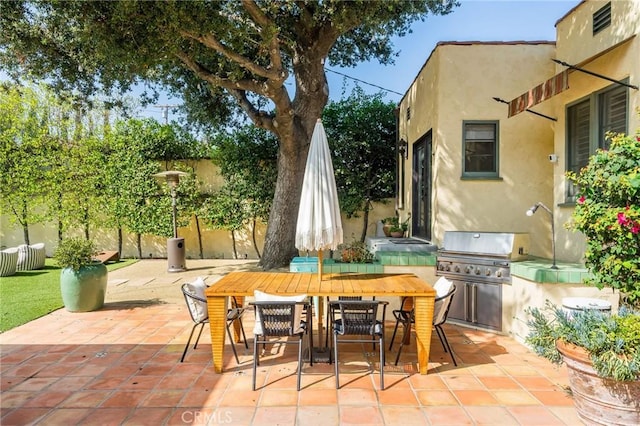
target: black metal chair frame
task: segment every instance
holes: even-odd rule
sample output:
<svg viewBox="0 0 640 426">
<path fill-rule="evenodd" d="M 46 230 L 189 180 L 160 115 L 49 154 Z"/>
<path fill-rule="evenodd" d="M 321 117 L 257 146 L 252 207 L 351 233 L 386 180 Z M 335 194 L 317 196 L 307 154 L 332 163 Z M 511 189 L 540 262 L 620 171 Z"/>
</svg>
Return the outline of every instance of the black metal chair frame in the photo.
<svg viewBox="0 0 640 426">
<path fill-rule="evenodd" d="M 302 357 L 303 351 L 303 337 L 307 332 L 309 336 L 309 363 L 313 366 L 312 341 L 312 309 L 311 305 L 308 301 L 302 302 L 278 301 L 257 301 L 250 303 L 255 309 L 256 318 L 259 316 L 263 333 L 259 335 L 254 336 L 254 351 L 252 389 L 256 391 L 256 376 L 259 359 L 258 348 L 261 343 L 263 347 L 267 344 L 298 344 L 297 390 L 300 391 L 301 385 L 301 376 L 303 361 Z M 302 305 L 306 312 L 306 321 L 303 321 L 299 324 L 295 324 L 295 309 L 297 305 Z M 290 341 L 285 339 L 285 338 L 297 336 L 298 340 Z M 278 338 L 275 340 L 270 340 L 274 338 Z"/>
<path fill-rule="evenodd" d="M 371 339 L 377 337 L 380 351 L 380 388 L 384 391 L 384 375 L 385 355 L 384 332 L 384 321 L 388 302 L 384 301 L 339 301 L 332 301 L 329 305 L 337 305 L 336 312 L 339 312 L 340 318 L 336 319 L 333 324 L 333 347 L 334 355 L 336 383 L 336 389 L 339 389 L 339 361 L 338 344 L 343 343 L 371 342 Z M 378 309 L 381 305 L 383 307 L 382 320 L 377 320 Z M 339 336 L 367 336 L 367 339 L 347 338 L 339 338 Z"/>
<path fill-rule="evenodd" d="M 243 338 L 243 341 L 247 349 L 249 348 L 244 329 L 241 319 L 244 313 L 245 309 L 238 306 L 236 298 L 232 296 L 232 308 L 228 309 L 226 320 L 226 329 L 236 361 L 239 365 L 240 363 L 233 337 L 231 333 L 230 327 L 234 322 L 238 321 Z M 205 325 L 210 322 L 208 317 L 200 321 L 196 320 L 193 313 L 190 308 L 188 310 L 194 324 L 182 355 L 180 362 L 183 362 L 189 347 L 192 338 L 197 326 L 201 326 L 196 339 L 193 349 L 196 349 Z M 203 299 L 188 292 L 185 286 L 188 284 L 183 284 L 181 288 L 188 307 L 190 298 L 201 302 L 207 303 L 206 299 Z"/>
<path fill-rule="evenodd" d="M 335 301 L 331 301 L 327 296 L 327 302 L 328 310 L 326 318 L 325 339 L 325 346 L 329 346 L 329 333 L 332 326 L 335 321 L 335 314 L 338 309 L 338 305 Z M 362 296 L 339 296 L 337 301 L 362 301 Z M 375 296 L 374 298 L 371 300 L 375 300 Z"/>
<path fill-rule="evenodd" d="M 402 349 L 406 338 L 410 335 L 412 326 L 415 322 L 414 310 L 406 310 L 400 309 L 398 310 L 393 310 L 392 312 L 396 320 L 396 322 L 390 343 L 389 350 L 391 351 L 399 325 L 402 324 L 404 331 L 395 361 L 395 365 L 398 364 Z M 435 299 L 435 303 L 450 298 L 444 308 L 445 310 L 442 320 L 437 323 L 433 323 L 433 326 L 443 347 L 444 351 L 449 353 L 454 365 L 457 366 L 457 364 L 444 330 L 442 326 L 447 320 L 448 314 L 454 295 L 456 288 L 452 287 L 450 291 L 445 295 Z M 404 297 L 400 308 L 404 306 L 405 299 Z"/>
</svg>

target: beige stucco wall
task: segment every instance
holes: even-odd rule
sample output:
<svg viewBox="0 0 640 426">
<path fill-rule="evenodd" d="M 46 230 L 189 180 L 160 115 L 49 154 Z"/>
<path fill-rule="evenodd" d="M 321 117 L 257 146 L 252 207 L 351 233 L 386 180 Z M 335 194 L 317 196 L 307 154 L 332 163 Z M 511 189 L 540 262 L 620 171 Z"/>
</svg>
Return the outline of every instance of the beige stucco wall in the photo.
<svg viewBox="0 0 640 426">
<path fill-rule="evenodd" d="M 630 84 L 640 86 L 640 1 L 611 1 L 612 25 L 594 36 L 592 34 L 592 15 L 607 2 L 601 1 L 591 1 L 583 2 L 557 24 L 557 58 L 568 63 L 617 80 L 628 79 Z M 570 221 L 574 205 L 564 204 L 567 184 L 565 175 L 566 167 L 566 106 L 574 102 L 580 100 L 593 93 L 612 86 L 612 82 L 577 71 L 570 71 L 569 76 L 569 89 L 554 98 L 554 116 L 558 117 L 554 141 L 554 151 L 559 155 L 559 160 L 554 167 L 554 212 L 556 220 L 558 258 L 569 261 L 580 261 L 584 252 L 584 239 L 581 234 L 566 230 L 564 225 Z M 628 119 L 629 133 L 634 134 L 640 127 L 640 91 L 629 88 Z M 555 72 L 563 71 L 565 67 L 558 65 Z"/>
<path fill-rule="evenodd" d="M 204 258 L 233 258 L 233 243 L 230 232 L 226 231 L 207 229 L 201 221 L 200 225 Z M 202 160 L 193 165 L 204 192 L 211 192 L 222 186 L 223 180 L 216 167 L 210 161 Z M 30 239 L 31 243 L 44 242 L 47 255 L 52 256 L 58 240 L 55 224 L 37 224 L 29 227 Z M 5 215 L 0 220 L 0 247 L 11 247 L 24 243 L 22 229 L 11 224 Z M 142 258 L 166 258 L 166 237 L 142 236 Z M 186 258 L 199 258 L 200 254 L 195 218 L 188 227 L 178 228 L 179 237 L 185 238 Z M 368 236 L 375 236 L 377 220 L 394 215 L 394 200 L 390 199 L 385 203 L 375 203 L 368 219 Z M 257 255 L 253 245 L 251 230 L 248 228 L 235 234 L 238 258 L 256 259 Z M 100 250 L 117 250 L 117 231 L 108 229 L 91 229 L 90 234 Z M 363 217 L 348 219 L 343 214 L 343 236 L 346 243 L 361 235 L 363 224 Z M 124 233 L 122 257 L 129 258 L 137 257 L 137 242 L 134 234 Z M 259 223 L 256 232 L 256 243 L 261 254 L 262 252 L 267 224 Z M 81 236 L 80 232 L 74 235 Z"/>
<path fill-rule="evenodd" d="M 537 201 L 552 204 L 552 166 L 547 159 L 553 148 L 553 122 L 528 113 L 523 113 L 507 119 L 507 105 L 493 101 L 493 97 L 511 100 L 553 75 L 554 45 L 547 43 L 485 43 L 451 44 L 444 43 L 438 45 L 403 99 L 400 106 L 400 137 L 406 139 L 410 146 L 409 160 L 413 153 L 411 145 L 429 129 L 433 129 L 433 187 L 432 191 L 433 241 L 439 245 L 445 230 L 506 231 L 531 233 L 531 254 L 550 257 L 550 222 L 543 214 L 528 218 L 524 212 Z M 462 126 L 463 120 L 499 120 L 499 180 L 462 180 Z M 411 172 L 407 172 L 404 184 L 406 205 L 411 206 Z M 535 107 L 536 111 L 549 115 L 553 110 L 548 102 Z M 411 107 L 411 120 L 406 121 L 406 107 Z M 411 159 L 405 165 L 410 170 Z"/>
<path fill-rule="evenodd" d="M 547 300 L 558 306 L 562 306 L 562 299 L 566 297 L 576 297 L 602 299 L 611 303 L 612 311 L 616 312 L 619 306 L 619 293 L 615 293 L 610 289 L 601 290 L 578 283 L 537 283 L 512 275 L 512 283 L 503 285 L 503 333 L 508 334 L 522 343 L 530 330 L 526 324 L 528 316 L 525 312 L 527 308 L 543 308 Z"/>
</svg>

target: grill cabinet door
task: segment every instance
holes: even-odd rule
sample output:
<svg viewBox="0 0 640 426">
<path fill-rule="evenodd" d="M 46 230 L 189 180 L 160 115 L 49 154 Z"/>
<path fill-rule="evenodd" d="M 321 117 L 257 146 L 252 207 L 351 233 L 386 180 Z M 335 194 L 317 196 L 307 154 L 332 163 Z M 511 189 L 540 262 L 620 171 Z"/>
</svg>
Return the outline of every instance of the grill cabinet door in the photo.
<svg viewBox="0 0 640 426">
<path fill-rule="evenodd" d="M 464 322 L 468 322 L 469 318 L 467 298 L 468 294 L 467 289 L 467 283 L 459 280 L 452 280 L 456 288 L 456 292 L 451 303 L 448 318 Z"/>
<path fill-rule="evenodd" d="M 472 321 L 479 326 L 493 329 L 501 331 L 502 309 L 501 293 L 502 285 L 490 283 L 474 283 L 470 291 L 475 292 L 472 298 L 475 302 L 475 318 L 472 316 Z"/>
<path fill-rule="evenodd" d="M 472 325 L 501 331 L 502 327 L 502 317 L 501 284 L 480 282 L 467 282 L 456 280 L 453 281 L 457 289 L 451 305 L 448 318 L 454 320 Z"/>
</svg>

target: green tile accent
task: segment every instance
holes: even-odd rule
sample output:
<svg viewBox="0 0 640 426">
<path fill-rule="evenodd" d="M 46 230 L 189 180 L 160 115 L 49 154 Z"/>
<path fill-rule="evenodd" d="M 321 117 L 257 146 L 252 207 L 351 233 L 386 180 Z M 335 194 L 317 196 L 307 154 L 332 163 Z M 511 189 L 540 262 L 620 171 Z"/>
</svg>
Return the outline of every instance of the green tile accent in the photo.
<svg viewBox="0 0 640 426">
<path fill-rule="evenodd" d="M 546 282 L 558 282 L 558 272 L 549 270 L 544 270 L 546 271 L 542 271 L 543 281 Z"/>
<path fill-rule="evenodd" d="M 382 265 L 403 266 L 434 266 L 436 263 L 436 255 L 431 252 L 406 252 L 385 251 L 381 252 L 377 252 L 376 257 Z"/>
<path fill-rule="evenodd" d="M 577 263 L 571 263 L 557 262 L 557 270 L 551 269 L 552 262 L 547 259 L 533 258 L 529 260 L 511 263 L 511 275 L 526 279 L 530 281 L 541 283 L 559 283 L 557 284 L 572 283 L 581 284 L 584 278 L 590 275 L 584 265 Z"/>
</svg>

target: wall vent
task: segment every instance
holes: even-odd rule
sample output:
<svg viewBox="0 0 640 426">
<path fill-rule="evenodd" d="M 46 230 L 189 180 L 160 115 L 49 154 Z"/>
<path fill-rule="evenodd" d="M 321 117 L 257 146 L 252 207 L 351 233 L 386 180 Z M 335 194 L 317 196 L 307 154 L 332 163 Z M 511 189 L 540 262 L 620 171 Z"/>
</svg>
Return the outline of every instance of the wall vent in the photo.
<svg viewBox="0 0 640 426">
<path fill-rule="evenodd" d="M 593 14 L 593 35 L 595 35 L 604 29 L 611 25 L 611 3 L 609 2 L 604 6 Z"/>
</svg>

